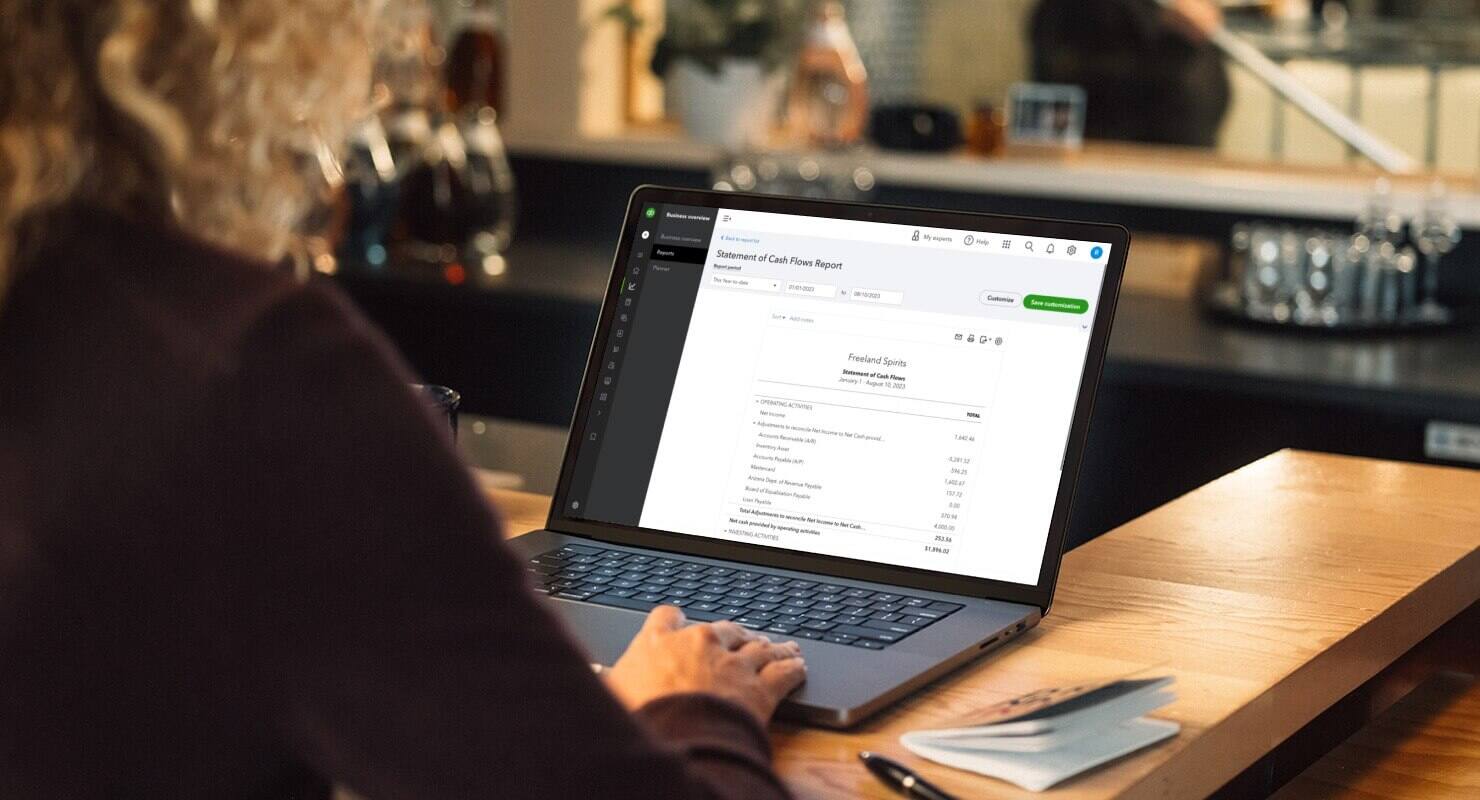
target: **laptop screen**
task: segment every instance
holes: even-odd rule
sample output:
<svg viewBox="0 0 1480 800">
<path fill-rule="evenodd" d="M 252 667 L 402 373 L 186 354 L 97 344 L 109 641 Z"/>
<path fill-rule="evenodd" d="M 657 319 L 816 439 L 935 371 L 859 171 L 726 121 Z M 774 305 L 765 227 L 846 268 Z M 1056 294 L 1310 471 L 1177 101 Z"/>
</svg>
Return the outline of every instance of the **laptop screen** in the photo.
<svg viewBox="0 0 1480 800">
<path fill-rule="evenodd" d="M 652 202 L 641 208 L 625 271 L 563 501 L 569 517 L 1021 584 L 1038 583 L 1111 244 Z"/>
</svg>

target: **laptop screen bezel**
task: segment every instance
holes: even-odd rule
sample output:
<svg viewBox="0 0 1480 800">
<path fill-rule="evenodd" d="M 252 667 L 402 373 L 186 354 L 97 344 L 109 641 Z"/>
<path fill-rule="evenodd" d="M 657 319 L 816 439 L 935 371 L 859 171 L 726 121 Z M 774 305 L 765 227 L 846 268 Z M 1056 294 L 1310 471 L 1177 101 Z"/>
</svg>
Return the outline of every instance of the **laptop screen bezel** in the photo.
<svg viewBox="0 0 1480 800">
<path fill-rule="evenodd" d="M 605 542 L 911 588 L 1034 605 L 1045 612 L 1050 606 L 1062 556 L 1062 548 L 1129 247 L 1130 233 L 1122 226 L 990 214 L 661 187 L 644 184 L 631 194 L 585 371 L 546 528 Z M 843 219 L 1013 235 L 1104 242 L 1110 247 L 1066 448 L 1064 461 L 1037 585 L 1031 585 L 860 560 L 572 517 L 565 513 L 577 455 L 599 373 L 599 358 L 611 334 L 627 255 L 631 252 L 641 209 L 654 204 L 672 204 Z"/>
</svg>

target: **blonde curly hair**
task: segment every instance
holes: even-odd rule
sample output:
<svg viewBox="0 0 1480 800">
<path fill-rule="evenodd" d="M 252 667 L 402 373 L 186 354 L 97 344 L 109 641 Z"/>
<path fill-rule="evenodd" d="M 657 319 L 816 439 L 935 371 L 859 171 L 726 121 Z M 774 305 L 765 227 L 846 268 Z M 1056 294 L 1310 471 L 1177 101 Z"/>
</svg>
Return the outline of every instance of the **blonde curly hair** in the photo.
<svg viewBox="0 0 1480 800">
<path fill-rule="evenodd" d="M 73 201 L 84 201 L 135 217 L 174 223 L 214 243 L 261 259 L 280 259 L 311 202 L 304 178 L 327 143 L 340 144 L 368 101 L 377 0 L 3 0 L 0 5 L 0 145 L 0 300 L 45 212 Z"/>
</svg>

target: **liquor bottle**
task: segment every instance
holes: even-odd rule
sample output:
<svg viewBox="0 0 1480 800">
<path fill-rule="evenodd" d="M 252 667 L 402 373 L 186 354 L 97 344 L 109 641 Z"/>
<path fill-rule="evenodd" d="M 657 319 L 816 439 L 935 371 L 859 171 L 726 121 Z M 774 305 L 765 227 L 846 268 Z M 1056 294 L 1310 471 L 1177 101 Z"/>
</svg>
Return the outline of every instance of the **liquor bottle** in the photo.
<svg viewBox="0 0 1480 800">
<path fill-rule="evenodd" d="M 795 131 L 812 144 L 829 147 L 840 147 L 858 142 L 864 133 L 868 114 L 868 90 L 867 73 L 845 19 L 843 5 L 837 0 L 824 0 L 817 5 L 816 13 L 804 40 L 788 104 L 789 121 Z"/>
<path fill-rule="evenodd" d="M 446 65 L 446 102 L 448 110 L 455 112 L 491 108 L 507 120 L 507 109 L 505 93 L 505 62 L 507 51 L 504 40 L 503 18 L 497 0 L 459 0 L 458 5 L 461 12 L 454 20 L 452 42 Z"/>
</svg>

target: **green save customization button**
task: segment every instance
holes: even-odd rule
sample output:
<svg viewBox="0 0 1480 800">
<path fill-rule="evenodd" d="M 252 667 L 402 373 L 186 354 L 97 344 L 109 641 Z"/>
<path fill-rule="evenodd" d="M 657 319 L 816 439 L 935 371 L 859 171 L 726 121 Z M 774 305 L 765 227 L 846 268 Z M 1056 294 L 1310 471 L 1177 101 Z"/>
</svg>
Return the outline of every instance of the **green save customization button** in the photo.
<svg viewBox="0 0 1480 800">
<path fill-rule="evenodd" d="M 1023 304 L 1024 308 L 1065 313 L 1082 314 L 1088 310 L 1089 304 L 1087 300 L 1074 298 L 1029 294 L 1024 299 Z"/>
</svg>

